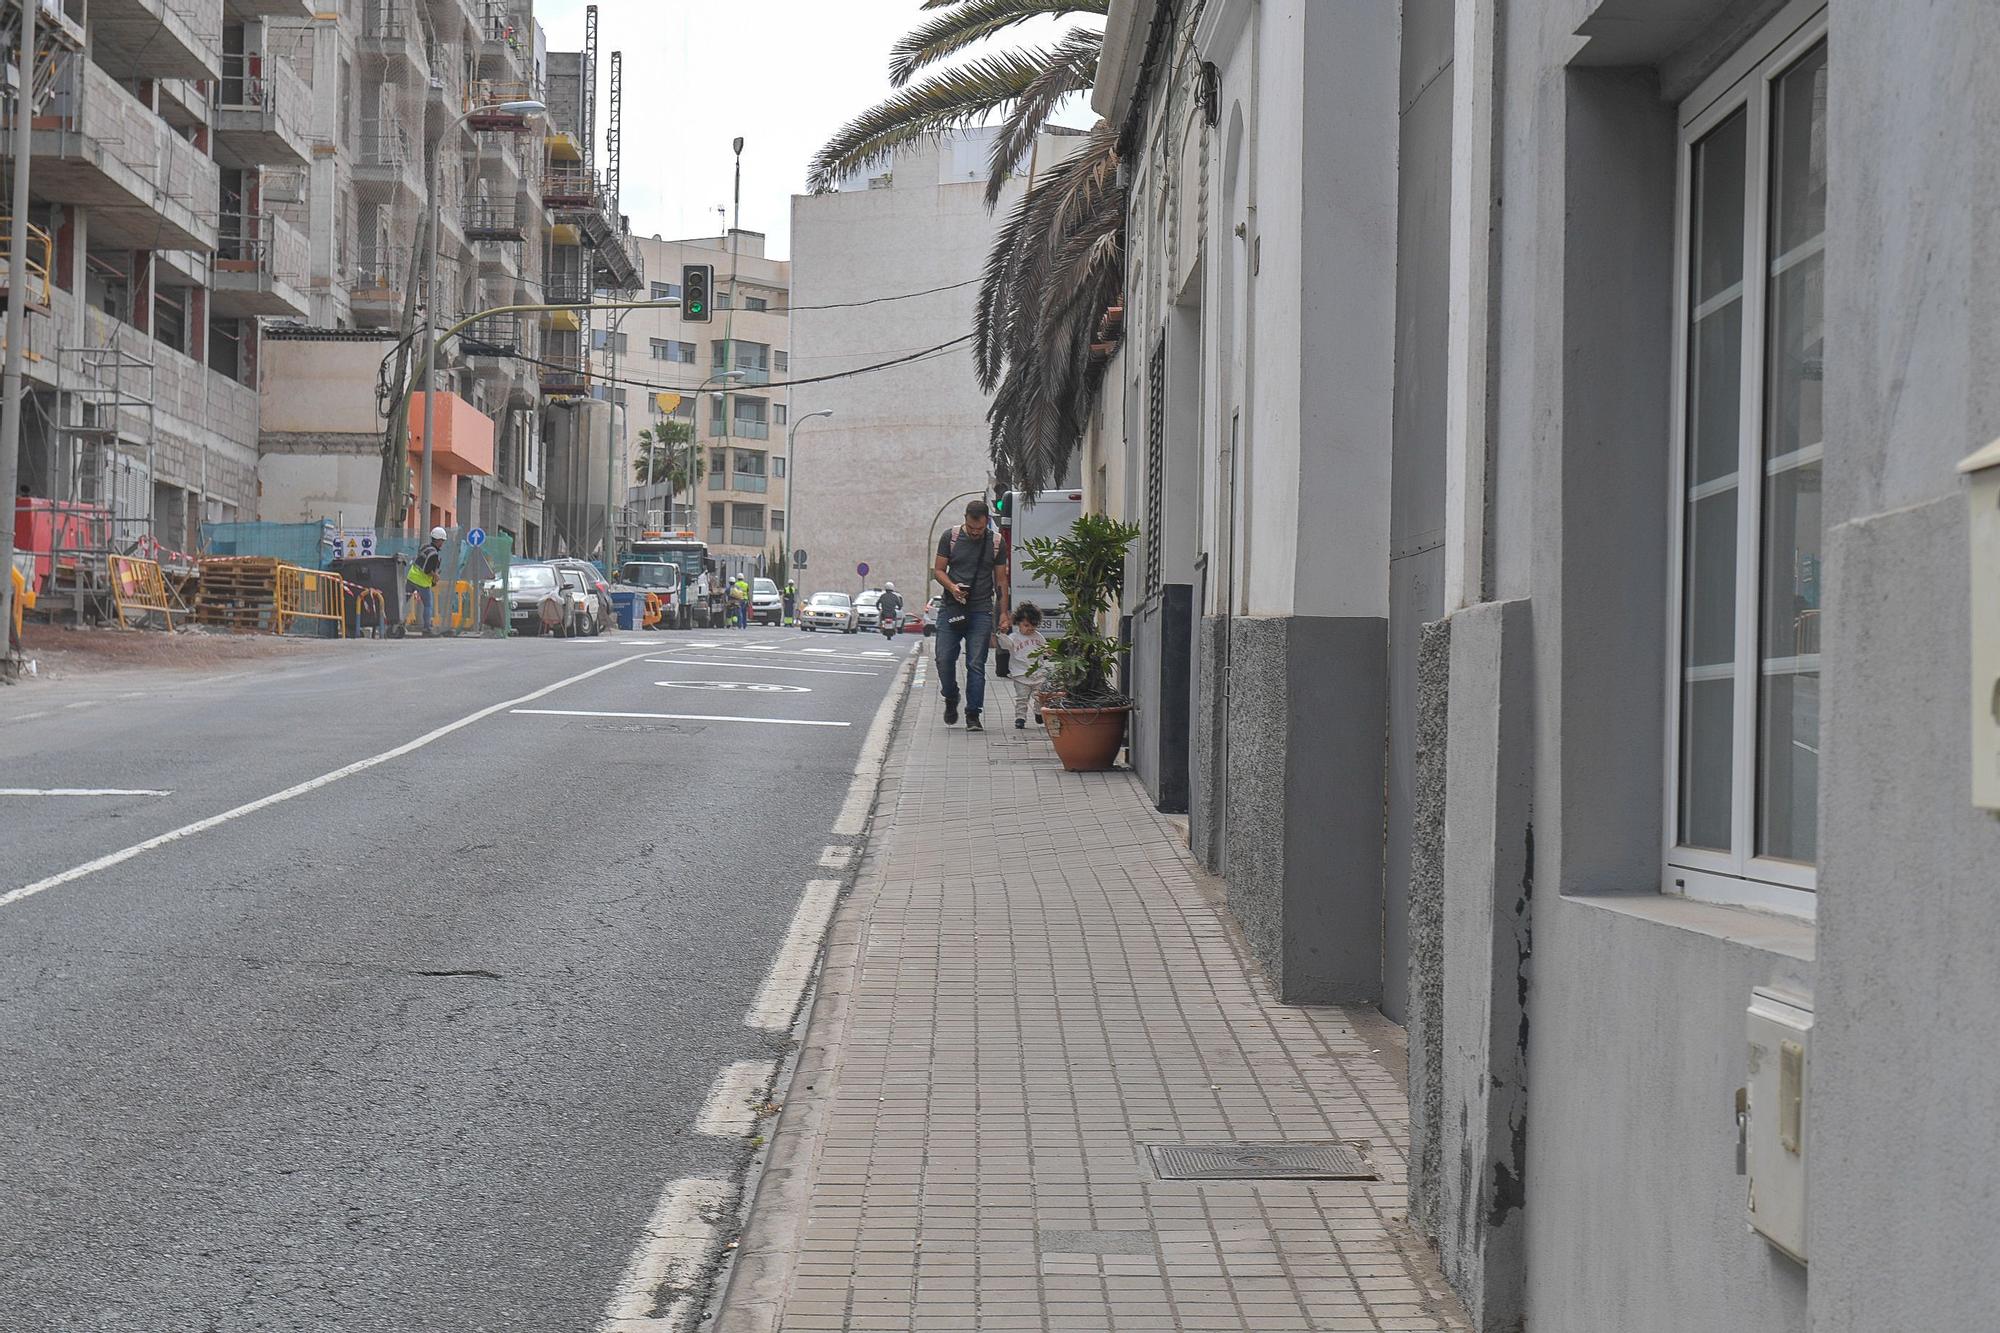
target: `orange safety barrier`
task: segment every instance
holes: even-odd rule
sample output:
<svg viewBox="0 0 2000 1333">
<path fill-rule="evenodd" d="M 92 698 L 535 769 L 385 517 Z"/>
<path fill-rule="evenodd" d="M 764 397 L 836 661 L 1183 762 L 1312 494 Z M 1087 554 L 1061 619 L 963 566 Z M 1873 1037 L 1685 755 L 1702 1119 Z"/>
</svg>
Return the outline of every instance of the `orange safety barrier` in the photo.
<svg viewBox="0 0 2000 1333">
<path fill-rule="evenodd" d="M 131 627 L 134 617 L 142 621 L 147 615 L 158 614 L 169 631 L 173 628 L 171 606 L 160 565 L 155 561 L 113 554 L 108 557 L 111 588 L 114 607 L 121 626 Z"/>
<path fill-rule="evenodd" d="M 339 575 L 292 565 L 280 565 L 277 571 L 274 628 L 280 634 L 288 632 L 295 620 L 329 621 L 335 625 L 336 637 L 344 637 L 346 615 L 345 582 Z"/>
</svg>

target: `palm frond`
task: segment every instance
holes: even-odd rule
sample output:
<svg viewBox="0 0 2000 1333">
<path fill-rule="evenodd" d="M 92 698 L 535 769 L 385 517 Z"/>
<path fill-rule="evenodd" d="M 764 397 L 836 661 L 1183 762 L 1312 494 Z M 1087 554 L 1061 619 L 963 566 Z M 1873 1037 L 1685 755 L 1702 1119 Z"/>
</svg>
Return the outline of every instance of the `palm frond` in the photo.
<svg viewBox="0 0 2000 1333">
<path fill-rule="evenodd" d="M 946 0 L 946 4 L 925 5 L 926 9 L 949 8 L 946 12 L 910 31 L 892 47 L 889 71 L 893 86 L 902 87 L 921 70 L 941 62 L 1013 26 L 1040 17 L 1086 14 L 1103 15 L 1108 11 L 1109 0 Z"/>
<path fill-rule="evenodd" d="M 1064 100 L 1076 93 L 1088 91 L 1095 84 L 1103 37 L 1102 32 L 1078 27 L 1065 35 L 1050 51 L 1051 59 L 1041 76 L 1014 102 L 990 151 L 986 204 L 990 210 L 996 205 L 1015 169 Z"/>
<path fill-rule="evenodd" d="M 817 153 L 809 166 L 808 189 L 815 194 L 830 191 L 847 175 L 887 159 L 897 147 L 933 133 L 973 123 L 1020 98 L 1047 66 L 1049 55 L 1044 49 L 998 52 L 955 66 L 902 90 L 843 126 Z"/>
</svg>

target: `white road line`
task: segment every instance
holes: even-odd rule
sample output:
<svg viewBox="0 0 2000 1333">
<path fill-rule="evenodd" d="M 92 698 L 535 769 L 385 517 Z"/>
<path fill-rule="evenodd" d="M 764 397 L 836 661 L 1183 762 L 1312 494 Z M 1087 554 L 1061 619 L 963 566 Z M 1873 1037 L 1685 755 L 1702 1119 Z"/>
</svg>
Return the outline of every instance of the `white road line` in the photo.
<svg viewBox="0 0 2000 1333">
<path fill-rule="evenodd" d="M 125 796 L 166 796 L 172 794 L 170 790 L 145 789 L 70 788 L 0 788 L 0 797 L 102 797 Z"/>
<path fill-rule="evenodd" d="M 833 649 L 804 648 L 795 650 L 780 650 L 772 647 L 756 648 L 722 646 L 714 649 L 716 651 L 769 654 L 792 656 L 812 655 L 817 656 L 833 656 L 839 659 L 876 664 L 878 659 L 868 657 L 861 653 L 848 653 Z"/>
<path fill-rule="evenodd" d="M 801 654 L 830 655 L 834 654 L 836 650 L 823 648 L 807 648 L 799 650 Z"/>
<path fill-rule="evenodd" d="M 777 1066 L 774 1060 L 736 1062 L 724 1068 L 714 1081 L 708 1098 L 695 1123 L 694 1129 L 697 1134 L 712 1136 L 743 1137 L 751 1133 L 760 1120 L 759 1108 L 775 1074 Z"/>
<path fill-rule="evenodd" d="M 773 1032 L 789 1032 L 816 962 L 822 940 L 837 901 L 839 884 L 832 880 L 809 881 L 781 948 L 745 1020 L 746 1025 Z"/>
<path fill-rule="evenodd" d="M 684 658 L 647 658 L 648 663 L 667 665 L 694 665 L 717 666 L 728 668 L 800 672 L 818 674 L 841 674 L 871 676 L 880 676 L 883 672 L 846 669 L 789 667 L 761 663 L 739 662 L 716 659 Z"/>
<path fill-rule="evenodd" d="M 108 854 L 0 895 L 0 909 L 48 890 L 123 863 L 146 852 L 198 834 L 244 816 L 290 800 L 415 751 L 486 718 L 537 699 L 630 662 L 639 661 L 643 655 L 633 655 L 600 665 L 523 695 L 485 707 L 398 746 L 263 797 Z"/>
<path fill-rule="evenodd" d="M 691 1178 L 674 1181 L 663 1191 L 597 1328 L 597 1333 L 679 1333 L 691 1324 L 694 1284 L 722 1242 L 720 1219 L 734 1193 L 729 1183 L 719 1179 Z M 655 1313 L 663 1301 L 671 1303 L 665 1315 Z"/>
<path fill-rule="evenodd" d="M 833 836 L 854 836 L 861 833 L 865 825 L 885 758 L 899 691 L 898 682 L 893 682 L 878 708 L 863 742 L 854 770 L 854 779 L 850 784 L 840 812 L 831 830 Z"/>
<path fill-rule="evenodd" d="M 688 714 L 632 711 L 532 709 L 518 708 L 511 710 L 514 714 L 571 717 L 585 717 L 751 723 L 800 726 L 845 728 L 853 725 L 846 721 L 811 720 L 722 715 Z"/>
<path fill-rule="evenodd" d="M 819 863 L 824 868 L 839 870 L 844 869 L 850 864 L 854 851 L 851 846 L 829 845 L 822 852 Z"/>
</svg>

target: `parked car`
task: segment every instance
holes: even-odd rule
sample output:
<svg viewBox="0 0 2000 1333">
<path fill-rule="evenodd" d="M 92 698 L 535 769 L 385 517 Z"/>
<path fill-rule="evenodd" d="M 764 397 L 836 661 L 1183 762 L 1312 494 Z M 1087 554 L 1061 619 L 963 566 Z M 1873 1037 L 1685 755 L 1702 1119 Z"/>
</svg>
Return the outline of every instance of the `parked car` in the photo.
<svg viewBox="0 0 2000 1333">
<path fill-rule="evenodd" d="M 558 635 L 567 634 L 590 617 L 590 595 L 578 574 L 560 571 L 554 562 L 516 562 L 510 566 L 506 581 L 509 623 L 514 633 L 531 637 L 544 633 L 543 603 L 552 601 L 558 607 L 553 630 Z M 497 579 L 486 582 L 485 590 L 489 597 L 486 623 L 498 628 L 498 602 L 503 583 Z"/>
<path fill-rule="evenodd" d="M 883 590 L 869 589 L 861 592 L 854 599 L 847 632 L 854 633 L 862 629 L 875 630 L 879 628 L 879 601 Z"/>
<path fill-rule="evenodd" d="M 852 603 L 847 594 L 836 592 L 819 592 L 812 595 L 801 610 L 799 616 L 800 627 L 807 630 L 830 629 L 847 630 L 852 614 Z"/>
<path fill-rule="evenodd" d="M 783 624 L 783 605 L 782 596 L 775 582 L 767 578 L 753 578 L 751 585 L 751 620 L 774 626 Z"/>
<path fill-rule="evenodd" d="M 586 589 L 590 605 L 589 627 L 582 632 L 592 635 L 600 634 L 609 626 L 616 623 L 616 613 L 609 583 L 595 565 L 581 559 L 563 558 L 551 562 L 559 569 L 574 573 Z"/>
</svg>

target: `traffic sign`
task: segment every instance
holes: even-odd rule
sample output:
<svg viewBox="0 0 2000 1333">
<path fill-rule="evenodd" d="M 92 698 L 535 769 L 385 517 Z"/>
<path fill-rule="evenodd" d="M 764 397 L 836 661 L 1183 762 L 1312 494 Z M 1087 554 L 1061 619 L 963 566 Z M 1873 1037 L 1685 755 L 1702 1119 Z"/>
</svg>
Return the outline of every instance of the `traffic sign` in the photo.
<svg viewBox="0 0 2000 1333">
<path fill-rule="evenodd" d="M 364 558 L 374 556 L 376 535 L 372 528 L 346 528 L 339 531 L 338 543 L 342 556 L 346 558 Z"/>
<path fill-rule="evenodd" d="M 467 533 L 465 539 L 468 545 L 474 547 L 482 546 L 487 538 L 483 528 L 473 527 Z"/>
<path fill-rule="evenodd" d="M 856 572 L 858 577 L 866 577 L 869 572 L 869 566 L 866 562 L 862 562 L 857 565 Z"/>
<path fill-rule="evenodd" d="M 794 563 L 803 566 L 807 561 L 807 551 L 803 548 L 799 548 L 794 551 L 793 556 Z"/>
</svg>

